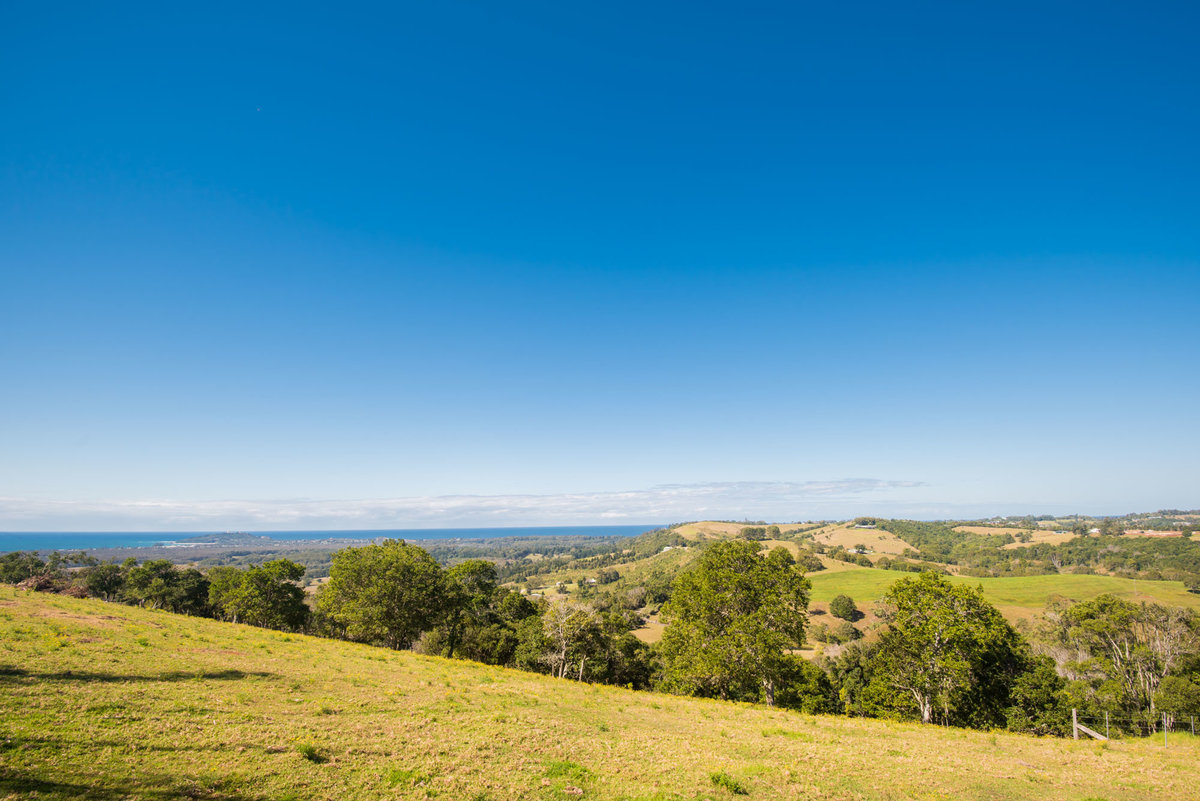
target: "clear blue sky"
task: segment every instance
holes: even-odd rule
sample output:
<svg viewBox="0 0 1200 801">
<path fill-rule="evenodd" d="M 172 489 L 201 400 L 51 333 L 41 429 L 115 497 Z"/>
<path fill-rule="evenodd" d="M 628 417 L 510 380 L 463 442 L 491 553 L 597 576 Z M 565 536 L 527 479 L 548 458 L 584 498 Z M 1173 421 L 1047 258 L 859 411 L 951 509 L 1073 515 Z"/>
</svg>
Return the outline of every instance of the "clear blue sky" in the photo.
<svg viewBox="0 0 1200 801">
<path fill-rule="evenodd" d="M 1017 512 L 1116 512 L 1200 505 L 1200 106 L 1195 55 L 1200 9 L 1195 3 L 812 3 L 448 3 L 425 4 L 77 4 L 6 2 L 0 19 L 0 529 L 372 526 L 656 521 L 715 515 L 801 519 L 869 512 L 928 517 Z"/>
</svg>

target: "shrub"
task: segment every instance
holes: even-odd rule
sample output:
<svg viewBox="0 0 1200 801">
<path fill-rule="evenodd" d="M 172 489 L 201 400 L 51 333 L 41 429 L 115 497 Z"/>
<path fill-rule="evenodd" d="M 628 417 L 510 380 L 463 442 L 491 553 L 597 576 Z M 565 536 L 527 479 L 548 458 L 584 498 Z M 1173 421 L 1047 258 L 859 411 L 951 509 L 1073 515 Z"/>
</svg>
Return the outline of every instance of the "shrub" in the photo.
<svg viewBox="0 0 1200 801">
<path fill-rule="evenodd" d="M 831 634 L 839 643 L 848 643 L 862 638 L 864 634 L 848 621 L 843 621 L 832 629 Z"/>
<path fill-rule="evenodd" d="M 858 615 L 858 610 L 852 598 L 846 595 L 842 594 L 835 597 L 830 603 L 829 610 L 832 615 L 847 621 L 852 621 Z"/>
<path fill-rule="evenodd" d="M 734 795 L 748 795 L 749 791 L 742 783 L 723 771 L 716 771 L 709 774 L 709 778 L 713 785 L 727 790 Z"/>
<path fill-rule="evenodd" d="M 295 747 L 297 752 L 305 759 L 311 762 L 318 764 L 325 763 L 326 759 L 319 751 L 316 747 L 309 743 L 298 743 Z"/>
</svg>

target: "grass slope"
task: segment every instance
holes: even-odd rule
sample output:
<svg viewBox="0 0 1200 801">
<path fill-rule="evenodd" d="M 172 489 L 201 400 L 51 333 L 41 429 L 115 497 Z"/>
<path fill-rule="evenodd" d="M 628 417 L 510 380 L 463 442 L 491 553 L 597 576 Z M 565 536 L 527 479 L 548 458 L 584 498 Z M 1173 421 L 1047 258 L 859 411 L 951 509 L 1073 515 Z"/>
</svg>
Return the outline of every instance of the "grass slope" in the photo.
<svg viewBox="0 0 1200 801">
<path fill-rule="evenodd" d="M 1061 595 L 1077 601 L 1089 599 L 1105 593 L 1111 593 L 1127 599 L 1200 609 L 1200 596 L 1187 591 L 1181 581 L 1144 581 L 1098 575 L 1061 574 L 1024 577 L 977 578 L 958 576 L 949 577 L 952 581 L 982 587 L 984 596 L 1011 620 L 1042 611 L 1052 596 Z M 812 597 L 814 601 L 827 602 L 840 593 L 847 594 L 861 604 L 880 598 L 891 584 L 908 574 L 871 568 L 849 566 L 835 572 L 825 571 L 809 574 L 813 587 Z"/>
<path fill-rule="evenodd" d="M 1155 740 L 1098 744 L 828 717 L 578 684 L 525 673 L 120 606 L 2 588 L 0 597 L 0 798 L 77 799 L 354 799 L 442 797 L 448 799 L 723 799 L 742 788 L 753 798 L 892 799 L 1193 799 L 1200 745 L 1181 735 L 1166 750 Z"/>
</svg>

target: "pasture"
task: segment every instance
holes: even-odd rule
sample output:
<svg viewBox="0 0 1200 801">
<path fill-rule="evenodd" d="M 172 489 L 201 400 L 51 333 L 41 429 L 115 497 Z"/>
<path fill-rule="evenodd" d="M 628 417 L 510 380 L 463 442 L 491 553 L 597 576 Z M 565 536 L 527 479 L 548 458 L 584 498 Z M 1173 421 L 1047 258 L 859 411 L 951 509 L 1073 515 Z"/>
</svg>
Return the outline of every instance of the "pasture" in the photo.
<svg viewBox="0 0 1200 801">
<path fill-rule="evenodd" d="M 1200 609 L 1200 595 L 1188 592 L 1182 582 L 1137 580 L 1098 575 L 1059 574 L 1023 577 L 978 578 L 964 576 L 951 576 L 951 581 L 981 587 L 985 597 L 1011 620 L 1028 617 L 1043 610 L 1053 596 L 1063 596 L 1076 601 L 1085 600 L 1107 593 L 1138 602 L 1146 601 L 1167 605 Z M 813 601 L 827 602 L 839 594 L 850 595 L 861 606 L 881 597 L 890 585 L 907 574 L 891 571 L 847 565 L 845 569 L 810 574 Z"/>
</svg>

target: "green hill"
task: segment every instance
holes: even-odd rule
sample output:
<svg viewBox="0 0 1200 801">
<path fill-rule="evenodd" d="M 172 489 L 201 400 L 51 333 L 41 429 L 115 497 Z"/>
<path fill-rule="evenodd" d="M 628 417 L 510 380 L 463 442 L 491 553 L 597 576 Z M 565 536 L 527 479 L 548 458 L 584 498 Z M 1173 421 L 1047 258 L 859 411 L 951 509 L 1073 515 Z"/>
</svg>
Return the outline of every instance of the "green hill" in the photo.
<svg viewBox="0 0 1200 801">
<path fill-rule="evenodd" d="M 980 578 L 952 576 L 951 581 L 982 587 L 984 596 L 1011 620 L 1042 611 L 1053 596 L 1058 595 L 1077 601 L 1087 600 L 1107 592 L 1127 599 L 1200 609 L 1200 595 L 1187 591 L 1181 581 L 1147 581 L 1099 575 L 1060 574 L 1022 577 Z M 839 594 L 846 594 L 863 603 L 867 603 L 882 596 L 889 586 L 906 574 L 885 570 L 846 565 L 844 569 L 811 573 L 813 602 L 827 602 Z"/>
<path fill-rule="evenodd" d="M 78 799 L 361 799 L 394 798 L 497 799 L 660 799 L 731 798 L 737 790 L 755 798 L 896 799 L 922 798 L 1039 799 L 1191 799 L 1200 778 L 1200 743 L 1178 734 L 1165 750 L 1160 741 L 1076 742 L 868 720 L 811 716 L 743 705 L 585 685 L 543 676 L 104 603 L 0 587 L 0 798 Z"/>
</svg>

